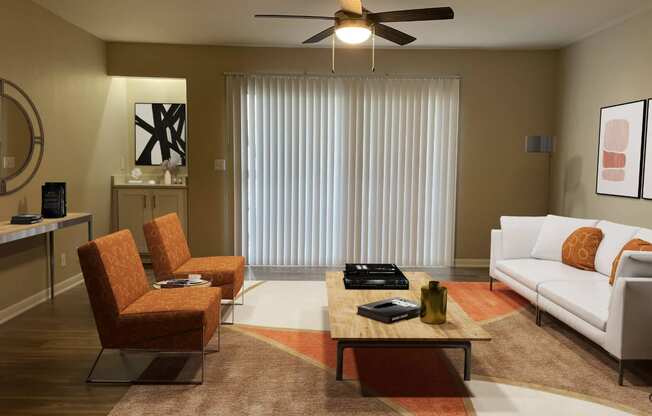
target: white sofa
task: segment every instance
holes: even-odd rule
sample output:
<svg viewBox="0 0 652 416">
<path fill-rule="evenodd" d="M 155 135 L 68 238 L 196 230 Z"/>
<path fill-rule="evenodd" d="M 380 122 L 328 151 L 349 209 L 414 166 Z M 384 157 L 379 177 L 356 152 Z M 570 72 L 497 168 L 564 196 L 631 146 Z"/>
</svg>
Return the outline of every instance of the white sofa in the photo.
<svg viewBox="0 0 652 416">
<path fill-rule="evenodd" d="M 614 285 L 610 286 L 608 277 L 612 263 L 625 243 L 636 237 L 652 242 L 652 230 L 627 226 L 606 221 L 586 220 L 552 216 L 542 217 L 501 217 L 501 230 L 491 230 L 490 284 L 493 289 L 493 279 L 505 284 L 535 305 L 537 312 L 537 325 L 541 325 L 541 313 L 546 312 L 573 328 L 600 346 L 619 361 L 618 383 L 622 385 L 625 360 L 652 360 L 652 252 L 624 251 L 616 273 L 618 277 Z M 602 229 L 604 237 L 598 249 L 595 262 L 596 272 L 580 270 L 561 263 L 561 244 L 570 233 L 580 226 L 594 226 Z M 558 252 L 551 249 L 556 247 L 555 241 L 559 242 Z"/>
</svg>

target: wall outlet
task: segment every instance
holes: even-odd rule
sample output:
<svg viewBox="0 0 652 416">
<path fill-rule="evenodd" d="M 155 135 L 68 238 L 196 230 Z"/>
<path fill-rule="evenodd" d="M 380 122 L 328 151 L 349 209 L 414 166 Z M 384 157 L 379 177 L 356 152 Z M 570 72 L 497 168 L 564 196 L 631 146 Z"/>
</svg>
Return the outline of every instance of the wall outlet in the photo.
<svg viewBox="0 0 652 416">
<path fill-rule="evenodd" d="M 214 170 L 219 171 L 226 171 L 226 160 L 222 159 L 215 159 L 214 162 Z"/>
<path fill-rule="evenodd" d="M 67 262 L 66 253 L 61 253 L 60 259 L 61 267 L 65 267 L 67 264 Z"/>
</svg>

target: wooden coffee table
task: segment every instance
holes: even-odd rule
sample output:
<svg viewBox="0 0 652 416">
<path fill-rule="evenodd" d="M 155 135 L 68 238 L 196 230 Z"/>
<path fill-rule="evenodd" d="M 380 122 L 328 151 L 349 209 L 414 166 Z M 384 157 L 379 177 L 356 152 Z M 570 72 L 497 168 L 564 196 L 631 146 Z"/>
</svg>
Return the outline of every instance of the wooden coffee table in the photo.
<svg viewBox="0 0 652 416">
<path fill-rule="evenodd" d="M 471 366 L 471 342 L 476 341 L 491 341 L 490 335 L 466 314 L 449 294 L 447 308 L 447 322 L 440 325 L 431 325 L 423 323 L 417 318 L 387 324 L 357 315 L 357 306 L 364 304 L 393 297 L 402 297 L 420 303 L 420 288 L 432 279 L 425 273 L 404 273 L 410 282 L 410 290 L 346 290 L 343 283 L 343 274 L 339 272 L 330 272 L 325 275 L 328 294 L 328 310 L 330 325 L 331 338 L 337 341 L 337 363 L 336 380 L 342 380 L 343 364 L 343 353 L 346 348 L 429 348 L 464 349 L 464 380 L 470 380 Z"/>
</svg>

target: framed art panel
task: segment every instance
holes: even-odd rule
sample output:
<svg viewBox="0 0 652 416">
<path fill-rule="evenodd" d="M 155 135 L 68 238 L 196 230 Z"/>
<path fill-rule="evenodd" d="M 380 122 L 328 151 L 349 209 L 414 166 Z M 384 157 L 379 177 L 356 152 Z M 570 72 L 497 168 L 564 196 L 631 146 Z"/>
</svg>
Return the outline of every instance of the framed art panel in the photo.
<svg viewBox="0 0 652 416">
<path fill-rule="evenodd" d="M 643 185 L 642 198 L 652 200 L 652 148 L 649 146 L 652 146 L 652 107 L 652 99 L 648 99 L 647 106 L 646 113 L 647 111 L 646 126 L 646 133 L 643 170 Z"/>
<path fill-rule="evenodd" d="M 596 177 L 596 194 L 639 198 L 641 186 L 641 172 L 645 113 L 646 109 L 646 100 L 633 102 L 601 108 L 600 119 L 598 157 Z"/>
<path fill-rule="evenodd" d="M 180 103 L 135 103 L 135 151 L 136 159 L 135 164 L 140 166 L 159 165 L 165 160 L 180 159 L 180 166 L 186 166 L 186 104 Z"/>
</svg>

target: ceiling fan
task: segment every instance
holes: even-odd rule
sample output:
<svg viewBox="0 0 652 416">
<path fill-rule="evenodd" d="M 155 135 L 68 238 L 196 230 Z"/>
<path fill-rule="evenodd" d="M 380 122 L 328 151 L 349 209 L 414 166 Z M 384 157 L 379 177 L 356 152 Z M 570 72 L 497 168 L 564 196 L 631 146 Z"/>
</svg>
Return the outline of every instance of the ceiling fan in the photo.
<svg viewBox="0 0 652 416">
<path fill-rule="evenodd" d="M 417 40 L 412 36 L 382 23 L 397 22 L 445 20 L 454 18 L 454 11 L 449 7 L 440 7 L 373 13 L 363 7 L 361 0 L 338 0 L 341 8 L 331 16 L 290 15 L 282 14 L 256 14 L 255 17 L 262 18 L 286 18 L 327 20 L 335 22 L 332 26 L 316 34 L 302 43 L 307 44 L 316 43 L 334 34 L 343 42 L 351 44 L 358 44 L 364 42 L 373 34 L 399 45 L 403 46 Z"/>
</svg>

